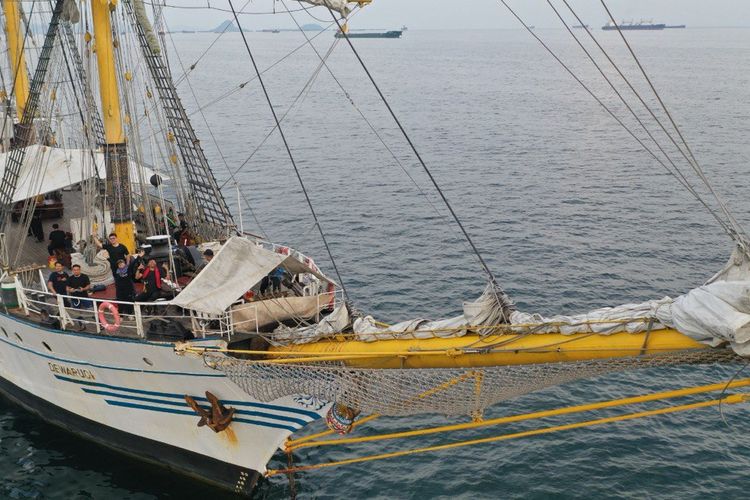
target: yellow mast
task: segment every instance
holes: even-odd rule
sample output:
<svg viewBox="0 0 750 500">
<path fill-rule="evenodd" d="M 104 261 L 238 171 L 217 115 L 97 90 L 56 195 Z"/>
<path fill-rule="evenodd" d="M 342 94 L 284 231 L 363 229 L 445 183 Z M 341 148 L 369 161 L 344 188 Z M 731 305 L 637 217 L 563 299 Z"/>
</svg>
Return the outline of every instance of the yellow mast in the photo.
<svg viewBox="0 0 750 500">
<path fill-rule="evenodd" d="M 94 40 L 99 76 L 100 95 L 105 133 L 105 159 L 107 175 L 107 191 L 112 217 L 119 242 L 127 247 L 130 252 L 135 251 L 135 240 L 134 227 L 131 217 L 132 206 L 127 151 L 121 113 L 114 53 L 115 49 L 110 18 L 110 14 L 116 9 L 117 0 L 91 0 L 91 7 L 94 31 Z"/>
<path fill-rule="evenodd" d="M 21 21 L 20 4 L 19 0 L 2 0 L 2 5 L 6 21 L 5 26 L 10 64 L 14 86 L 13 92 L 15 96 L 17 116 L 21 120 L 25 109 L 29 94 L 29 78 L 25 60 L 24 49 L 24 35 L 21 26 Z"/>
</svg>

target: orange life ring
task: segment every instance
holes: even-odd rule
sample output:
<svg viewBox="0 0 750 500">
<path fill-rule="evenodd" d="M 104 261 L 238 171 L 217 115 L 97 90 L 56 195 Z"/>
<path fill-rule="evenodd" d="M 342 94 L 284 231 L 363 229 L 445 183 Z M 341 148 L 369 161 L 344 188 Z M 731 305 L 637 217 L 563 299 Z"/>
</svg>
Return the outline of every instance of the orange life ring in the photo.
<svg viewBox="0 0 750 500">
<path fill-rule="evenodd" d="M 102 302 L 98 309 L 99 320 L 104 329 L 109 333 L 113 333 L 117 331 L 121 324 L 121 318 L 118 310 L 116 306 L 109 302 Z M 105 310 L 109 310 L 113 316 L 113 323 L 108 322 L 105 316 Z"/>
</svg>

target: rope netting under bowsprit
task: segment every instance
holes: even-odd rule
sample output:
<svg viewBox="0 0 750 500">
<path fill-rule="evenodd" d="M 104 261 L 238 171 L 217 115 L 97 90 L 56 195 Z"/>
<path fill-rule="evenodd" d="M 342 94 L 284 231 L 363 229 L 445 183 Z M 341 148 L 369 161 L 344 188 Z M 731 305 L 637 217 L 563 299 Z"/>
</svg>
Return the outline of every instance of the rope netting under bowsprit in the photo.
<svg viewBox="0 0 750 500">
<path fill-rule="evenodd" d="M 375 413 L 392 416 L 431 413 L 450 415 L 476 414 L 499 402 L 541 389 L 576 380 L 618 371 L 685 364 L 704 364 L 739 360 L 729 349 L 704 349 L 638 357 L 602 359 L 576 362 L 465 368 L 395 369 L 367 369 L 347 367 L 340 364 L 273 364 L 234 358 L 221 353 L 205 352 L 204 358 L 208 366 L 221 371 L 248 394 L 261 401 L 269 401 L 285 396 L 302 394 L 340 403 L 365 413 Z"/>
</svg>

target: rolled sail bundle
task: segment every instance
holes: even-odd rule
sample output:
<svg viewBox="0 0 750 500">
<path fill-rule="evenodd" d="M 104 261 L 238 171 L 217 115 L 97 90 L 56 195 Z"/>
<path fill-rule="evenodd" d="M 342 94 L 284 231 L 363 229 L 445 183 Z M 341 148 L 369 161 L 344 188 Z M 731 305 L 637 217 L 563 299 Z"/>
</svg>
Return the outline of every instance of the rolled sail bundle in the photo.
<svg viewBox="0 0 750 500">
<path fill-rule="evenodd" d="M 317 6 L 324 6 L 330 9 L 339 13 L 342 17 L 346 17 L 349 15 L 350 11 L 347 0 L 300 0 L 304 3 L 311 4 Z"/>
</svg>

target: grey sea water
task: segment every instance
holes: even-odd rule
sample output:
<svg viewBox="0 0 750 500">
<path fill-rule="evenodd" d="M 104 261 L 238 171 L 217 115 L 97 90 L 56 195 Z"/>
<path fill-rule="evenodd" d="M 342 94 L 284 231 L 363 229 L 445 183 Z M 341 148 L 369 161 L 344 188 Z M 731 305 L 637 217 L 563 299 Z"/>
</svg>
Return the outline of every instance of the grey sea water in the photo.
<svg viewBox="0 0 750 500">
<path fill-rule="evenodd" d="M 547 314 L 583 312 L 591 308 L 677 295 L 705 281 L 726 261 L 732 245 L 710 215 L 589 98 L 529 35 L 520 31 L 408 31 L 402 40 L 355 40 L 356 46 L 501 283 L 524 310 Z M 484 276 L 347 47 L 340 42 L 328 63 L 349 94 L 345 97 L 325 69 L 292 108 L 292 103 L 317 66 L 316 56 L 305 47 L 266 72 L 265 80 L 278 114 L 288 114 L 283 126 L 349 292 L 356 306 L 388 322 L 399 318 L 448 316 L 460 311 L 462 301 L 481 294 Z M 750 422 L 746 405 L 678 414 L 448 451 L 303 473 L 295 479 L 299 498 L 603 498 L 746 498 L 750 483 Z M 741 223 L 749 223 L 750 29 L 689 29 L 627 34 L 704 169 Z M 2 401 L 0 411 L 0 496 L 11 498 L 218 498 L 225 494 L 88 444 Z M 226 34 L 200 62 L 179 88 L 201 137 L 230 203 L 237 207 L 236 189 L 226 169 L 237 170 L 272 128 L 272 120 L 256 81 L 237 87 L 252 76 L 250 63 L 238 34 Z M 274 135 L 238 173 L 244 226 L 314 256 L 323 269 L 332 270 L 278 136 Z M 730 379 L 739 368 L 735 366 L 673 368 L 613 374 L 545 390 L 496 406 L 488 415 L 505 415 Z M 414 440 L 299 452 L 294 458 L 300 465 L 531 428 L 518 425 Z M 625 113 L 564 31 L 536 30 L 619 113 Z M 261 68 L 267 68 L 304 41 L 299 33 L 250 33 L 249 39 Z M 175 34 L 171 61 L 176 76 L 198 59 L 216 35 Z M 362 434 L 446 423 L 440 416 L 376 420 Z M 647 88 L 614 33 L 595 32 L 646 96 Z M 289 481 L 282 475 L 262 483 L 257 496 L 272 499 L 290 496 Z M 357 114 L 352 101 L 371 121 L 401 163 L 403 170 Z M 234 89 L 236 93 L 199 111 L 193 95 L 204 105 Z M 334 40 L 329 32 L 315 40 L 322 53 Z M 279 453 L 269 466 L 283 468 L 287 458 Z"/>
</svg>

